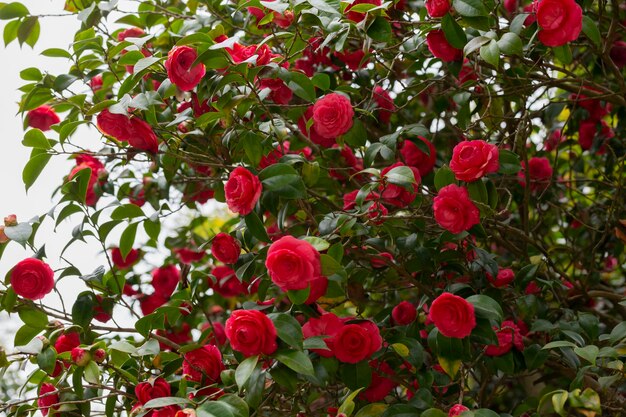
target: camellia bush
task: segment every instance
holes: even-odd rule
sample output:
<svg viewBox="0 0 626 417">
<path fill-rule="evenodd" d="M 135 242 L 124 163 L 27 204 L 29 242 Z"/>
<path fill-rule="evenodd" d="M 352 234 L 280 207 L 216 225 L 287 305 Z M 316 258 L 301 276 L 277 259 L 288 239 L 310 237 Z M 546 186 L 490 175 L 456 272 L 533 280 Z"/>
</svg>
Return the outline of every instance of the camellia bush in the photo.
<svg viewBox="0 0 626 417">
<path fill-rule="evenodd" d="M 33 149 L 22 176 L 28 190 L 52 158 L 70 159 L 74 165 L 53 192 L 54 208 L 27 222 L 17 213 L 4 219 L 0 248 L 22 244 L 31 256 L 15 264 L 0 287 L 1 309 L 22 322 L 11 349 L 0 350 L 0 370 L 7 376 L 16 368 L 28 371 L 0 404 L 3 415 L 199 417 L 306 416 L 369 417 L 626 416 L 625 177 L 626 97 L 626 9 L 621 1 L 519 0 L 355 0 L 155 0 L 137 1 L 69 0 L 59 14 L 74 14 L 82 24 L 72 43 L 41 52 L 67 62 L 67 74 L 51 74 L 43 68 L 23 69 L 19 111 L 24 117 L 23 145 Z M 97 242 L 108 263 L 82 272 L 66 258 L 47 260 L 43 244 L 56 237 L 36 233 L 42 223 L 75 225 L 62 253 L 70 254 L 80 241 Z M 40 19 L 51 19 L 16 2 L 0 4 L 5 43 L 37 44 Z M 75 299 L 63 295 L 63 284 L 80 278 L 88 288 Z M 101 138 L 99 147 L 86 150 L 77 131 L 89 128 Z M 56 290 L 65 307 L 52 309 L 45 297 Z"/>
</svg>

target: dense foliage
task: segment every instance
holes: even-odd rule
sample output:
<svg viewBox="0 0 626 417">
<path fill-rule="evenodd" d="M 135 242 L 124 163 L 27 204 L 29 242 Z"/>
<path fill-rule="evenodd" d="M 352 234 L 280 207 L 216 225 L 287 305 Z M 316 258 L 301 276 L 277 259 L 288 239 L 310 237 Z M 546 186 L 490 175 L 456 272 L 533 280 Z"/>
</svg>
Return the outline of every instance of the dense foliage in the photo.
<svg viewBox="0 0 626 417">
<path fill-rule="evenodd" d="M 52 158 L 71 158 L 76 164 L 54 192 L 56 207 L 31 221 L 9 215 L 0 231 L 0 253 L 8 245 L 22 244 L 32 255 L 15 265 L 0 289 L 1 308 L 24 322 L 15 336 L 15 351 L 0 351 L 1 373 L 25 364 L 30 373 L 21 390 L 5 393 L 0 411 L 9 415 L 124 415 L 224 417 L 273 416 L 626 416 L 624 361 L 626 349 L 624 145 L 626 112 L 626 10 L 616 1 L 539 0 L 529 5 L 513 0 L 398 0 L 292 0 L 155 0 L 120 2 L 99 0 L 67 0 L 64 13 L 75 14 L 82 24 L 71 46 L 45 50 L 42 54 L 68 61 L 67 74 L 50 74 L 43 68 L 24 69 L 20 110 L 27 128 L 22 144 L 33 149 L 22 176 L 28 190 Z M 43 244 L 54 237 L 36 234 L 41 223 L 66 221 L 76 226 L 63 252 L 71 252 L 78 241 L 98 241 L 109 262 L 91 271 L 80 271 L 66 259 L 47 261 Z M 35 45 L 40 35 L 39 19 L 48 19 L 16 2 L 0 4 L 5 41 Z M 58 310 L 46 305 L 46 296 L 79 276 L 90 288 Z M 87 124 L 103 134 L 100 149 L 85 149 L 75 132 Z M 183 227 L 161 227 L 167 217 L 186 219 Z M 225 203 L 231 215 L 221 218 L 218 202 Z"/>
</svg>

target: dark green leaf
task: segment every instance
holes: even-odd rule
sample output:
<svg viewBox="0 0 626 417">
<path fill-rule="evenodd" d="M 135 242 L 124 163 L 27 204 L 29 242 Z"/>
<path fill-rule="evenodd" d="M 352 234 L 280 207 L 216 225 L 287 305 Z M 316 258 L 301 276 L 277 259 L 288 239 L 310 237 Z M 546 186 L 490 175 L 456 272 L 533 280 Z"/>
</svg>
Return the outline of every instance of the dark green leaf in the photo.
<svg viewBox="0 0 626 417">
<path fill-rule="evenodd" d="M 464 31 L 452 16 L 449 12 L 443 17 L 442 22 L 442 29 L 444 33 L 446 40 L 454 47 L 458 49 L 463 49 L 467 43 L 467 39 L 466 35 Z"/>
</svg>

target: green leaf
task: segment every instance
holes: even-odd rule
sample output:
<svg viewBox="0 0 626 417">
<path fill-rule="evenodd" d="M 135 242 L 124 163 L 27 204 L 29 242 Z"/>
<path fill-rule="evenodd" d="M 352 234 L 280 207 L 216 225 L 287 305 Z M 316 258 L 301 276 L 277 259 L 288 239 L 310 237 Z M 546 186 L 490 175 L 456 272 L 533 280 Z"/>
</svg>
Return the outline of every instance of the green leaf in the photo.
<svg viewBox="0 0 626 417">
<path fill-rule="evenodd" d="M 37 356 L 37 366 L 48 374 L 52 374 L 56 365 L 56 359 L 57 355 L 55 349 L 48 347 L 40 352 Z"/>
<path fill-rule="evenodd" d="M 487 188 L 484 182 L 480 179 L 467 184 L 467 188 L 469 193 L 472 200 L 486 205 L 488 204 L 488 197 Z"/>
<path fill-rule="evenodd" d="M 544 350 L 556 348 L 569 347 L 573 348 L 577 346 L 572 342 L 561 340 L 559 341 L 554 341 L 547 344 L 542 347 Z"/>
<path fill-rule="evenodd" d="M 159 408 L 168 406 L 173 405 L 182 405 L 187 404 L 190 402 L 188 399 L 179 397 L 161 397 L 155 398 L 150 400 L 143 405 L 143 409 Z"/>
<path fill-rule="evenodd" d="M 308 355 L 302 351 L 279 351 L 274 354 L 274 358 L 288 367 L 297 373 L 305 375 L 314 376 L 314 370 L 313 365 Z"/>
<path fill-rule="evenodd" d="M 278 75 L 297 96 L 309 102 L 315 101 L 316 97 L 314 84 L 308 76 L 300 72 L 291 72 L 283 68 L 282 67 L 278 74 Z"/>
<path fill-rule="evenodd" d="M 348 388 L 355 390 L 368 387 L 371 383 L 372 375 L 372 369 L 367 360 L 363 360 L 355 364 L 343 364 L 340 368 L 340 380 L 345 383 Z"/>
<path fill-rule="evenodd" d="M 19 309 L 18 314 L 23 323 L 31 327 L 39 329 L 44 329 L 48 324 L 48 316 L 42 311 L 31 308 L 26 306 Z"/>
<path fill-rule="evenodd" d="M 418 416 L 423 417 L 447 417 L 447 414 L 439 410 L 434 409 L 429 409 L 423 412 L 419 410 L 411 405 L 407 404 L 394 404 L 385 410 L 381 417 L 414 417 Z"/>
<path fill-rule="evenodd" d="M 33 47 L 39 37 L 40 31 L 40 26 L 38 17 L 34 16 L 26 17 L 18 29 L 17 36 L 18 41 L 20 44 L 26 43 L 30 46 Z"/>
<path fill-rule="evenodd" d="M 236 383 L 239 388 L 240 392 L 252 374 L 257 365 L 259 357 L 256 355 L 247 358 L 238 365 L 235 371 L 235 379 Z"/>
<path fill-rule="evenodd" d="M 521 170 L 521 166 L 519 158 L 516 154 L 508 150 L 500 149 L 499 152 L 499 173 L 513 175 L 511 174 L 515 174 Z"/>
<path fill-rule="evenodd" d="M 483 16 L 487 16 L 488 12 L 482 0 L 453 0 L 453 6 L 456 11 L 462 16 L 475 17 Z"/>
<path fill-rule="evenodd" d="M 17 34 L 21 21 L 19 20 L 14 20 L 7 23 L 4 29 L 3 34 L 3 38 L 5 46 L 8 46 L 11 42 L 17 38 Z"/>
<path fill-rule="evenodd" d="M 303 350 L 303 338 L 302 327 L 296 319 L 287 313 L 273 313 L 268 315 L 268 316 L 273 322 L 277 332 L 278 337 L 290 346 L 298 350 Z"/>
<path fill-rule="evenodd" d="M 199 407 L 196 410 L 197 417 L 235 417 L 231 406 L 223 402 L 215 401 L 208 401 L 203 404 Z"/>
<path fill-rule="evenodd" d="M 98 365 L 94 361 L 90 361 L 84 368 L 84 378 L 86 382 L 93 384 L 99 384 L 100 380 L 100 369 Z"/>
<path fill-rule="evenodd" d="M 555 57 L 563 64 L 567 64 L 565 65 L 572 63 L 573 59 L 572 51 L 569 45 L 567 44 L 562 46 L 556 47 L 554 47 L 553 50 Z"/>
<path fill-rule="evenodd" d="M 111 219 L 116 220 L 128 219 L 133 218 L 145 216 L 143 210 L 139 207 L 133 204 L 129 204 L 125 204 L 118 207 L 111 213 Z"/>
<path fill-rule="evenodd" d="M 593 42 L 596 47 L 600 48 L 602 44 L 602 40 L 600 31 L 595 20 L 588 15 L 584 15 L 582 21 L 582 30 L 585 35 Z"/>
<path fill-rule="evenodd" d="M 523 56 L 523 46 L 522 41 L 518 34 L 511 32 L 507 32 L 496 42 L 501 52 L 507 55 L 514 55 Z"/>
<path fill-rule="evenodd" d="M 382 415 L 389 405 L 381 403 L 373 403 L 367 405 L 362 408 L 356 413 L 355 417 L 378 417 Z"/>
<path fill-rule="evenodd" d="M 30 159 L 26 164 L 22 172 L 22 177 L 24 185 L 27 192 L 31 186 L 32 186 L 39 176 L 49 161 L 52 156 L 44 151 L 39 152 L 33 152 Z"/>
<path fill-rule="evenodd" d="M 17 345 L 19 330 L 16 336 L 16 344 L 15 349 L 17 352 L 29 354 L 33 355 L 37 355 L 42 352 L 43 346 L 43 342 L 40 338 L 36 338 L 33 336 L 40 332 L 40 330 L 36 330 L 36 332 L 30 338 L 29 342 L 24 345 Z"/>
<path fill-rule="evenodd" d="M 295 169 L 289 165 L 281 163 L 277 163 L 270 166 L 262 170 L 259 174 L 264 190 L 274 192 L 281 197 L 288 199 L 300 199 L 306 197 L 306 188 L 301 177 Z"/>
<path fill-rule="evenodd" d="M 23 17 L 29 15 L 29 10 L 22 4 L 18 2 L 14 2 L 0 6 L 0 20 L 8 20 L 16 18 Z"/>
<path fill-rule="evenodd" d="M 342 270 L 343 269 L 342 265 L 338 262 L 332 257 L 326 254 L 320 255 L 322 268 L 322 274 L 325 276 L 330 276 Z"/>
<path fill-rule="evenodd" d="M 39 129 L 29 129 L 26 133 L 22 142 L 23 145 L 27 147 L 37 148 L 44 149 L 50 149 L 51 146 L 49 141 Z"/>
<path fill-rule="evenodd" d="M 591 363 L 594 366 L 599 353 L 599 348 L 594 345 L 591 345 L 583 347 L 574 347 L 574 353 Z"/>
<path fill-rule="evenodd" d="M 407 166 L 398 166 L 393 168 L 384 175 L 388 182 L 394 184 L 401 186 L 408 189 L 412 189 L 414 184 L 416 184 L 416 180 L 412 170 Z"/>
<path fill-rule="evenodd" d="M 467 38 L 465 32 L 452 16 L 449 12 L 443 18 L 441 23 L 444 34 L 447 41 L 454 47 L 458 49 L 464 49 L 467 43 Z"/>
<path fill-rule="evenodd" d="M 367 35 L 375 41 L 380 42 L 390 42 L 392 33 L 391 25 L 385 17 L 381 16 L 377 16 L 370 25 L 367 30 Z"/>
<path fill-rule="evenodd" d="M 497 42 L 492 39 L 489 43 L 485 45 L 480 48 L 480 55 L 483 60 L 488 63 L 497 68 L 499 64 L 499 60 L 500 50 Z"/>
<path fill-rule="evenodd" d="M 235 417 L 248 417 L 250 413 L 249 411 L 249 407 L 245 400 L 244 400 L 237 395 L 233 394 L 226 394 L 228 395 L 221 396 L 218 401 L 223 402 L 229 405 L 234 416 Z"/>
<path fill-rule="evenodd" d="M 485 36 L 478 36 L 474 38 L 473 38 L 465 45 L 463 49 L 464 53 L 465 56 L 469 55 L 473 52 L 477 50 L 482 46 L 488 42 L 490 42 L 491 39 Z"/>
<path fill-rule="evenodd" d="M 321 252 L 326 250 L 330 247 L 330 243 L 326 240 L 318 237 L 312 236 L 307 236 L 302 239 L 302 240 L 306 241 L 312 245 L 318 252 Z"/>
<path fill-rule="evenodd" d="M 446 165 L 444 165 L 436 171 L 434 179 L 434 183 L 437 191 L 441 190 L 445 186 L 455 183 L 455 176 L 452 170 Z"/>
<path fill-rule="evenodd" d="M 340 3 L 338 0 L 306 0 L 312 7 L 321 11 L 333 14 L 339 15 Z"/>
<path fill-rule="evenodd" d="M 305 303 L 308 298 L 310 294 L 311 288 L 310 284 L 309 286 L 304 289 L 300 290 L 291 290 L 287 291 L 287 294 L 289 299 L 293 304 L 300 305 Z"/>
<path fill-rule="evenodd" d="M 80 293 L 72 308 L 72 319 L 73 323 L 82 327 L 82 328 L 86 328 L 91 321 L 94 315 L 94 310 L 96 303 L 94 302 L 94 298 L 93 294 L 89 290 L 84 292 Z"/>
<path fill-rule="evenodd" d="M 488 319 L 495 319 L 500 323 L 503 319 L 504 315 L 501 306 L 495 300 L 490 297 L 480 294 L 467 297 L 466 301 L 470 303 L 474 306 L 476 315 Z"/>
<path fill-rule="evenodd" d="M 119 247 L 122 257 L 125 258 L 129 254 L 132 249 L 135 242 L 136 233 L 137 231 L 138 223 L 132 223 L 123 231 L 120 240 Z"/>
<path fill-rule="evenodd" d="M 259 217 L 255 212 L 251 212 L 244 218 L 246 226 L 249 232 L 257 239 L 264 242 L 271 242 L 263 223 Z"/>
<path fill-rule="evenodd" d="M 72 57 L 71 53 L 64 49 L 56 48 L 50 48 L 45 50 L 40 54 L 47 57 L 57 57 L 62 58 L 71 59 Z"/>
</svg>

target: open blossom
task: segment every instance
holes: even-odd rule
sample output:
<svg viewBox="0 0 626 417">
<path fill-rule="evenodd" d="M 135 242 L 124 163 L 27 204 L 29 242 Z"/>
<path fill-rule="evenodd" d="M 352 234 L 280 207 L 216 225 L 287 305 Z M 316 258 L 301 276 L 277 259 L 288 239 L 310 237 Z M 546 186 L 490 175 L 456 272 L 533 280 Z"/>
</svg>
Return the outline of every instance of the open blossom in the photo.
<svg viewBox="0 0 626 417">
<path fill-rule="evenodd" d="M 538 0 L 534 3 L 536 10 L 537 22 L 540 29 L 538 35 L 539 40 L 546 46 L 555 47 L 561 46 L 577 39 L 582 29 L 582 8 L 573 0 Z"/>
<path fill-rule="evenodd" d="M 230 210 L 241 215 L 246 215 L 253 211 L 254 207 L 259 199 L 262 191 L 262 186 L 258 177 L 245 168 L 241 167 L 237 167 L 231 173 L 224 187 L 226 202 Z"/>
<path fill-rule="evenodd" d="M 473 226 L 480 223 L 480 214 L 478 209 L 469 197 L 469 193 L 466 188 L 461 187 L 454 184 L 451 184 L 440 189 L 437 196 L 434 198 L 433 207 L 435 219 L 440 226 L 455 234 L 468 230 Z"/>
<path fill-rule="evenodd" d="M 486 346 L 485 354 L 489 356 L 500 356 L 506 354 L 514 347 L 521 352 L 524 348 L 522 336 L 518 327 L 513 321 L 507 320 L 502 322 L 500 329 L 494 326 L 498 340 L 498 344 Z"/>
<path fill-rule="evenodd" d="M 43 105 L 39 107 L 28 112 L 26 117 L 28 124 L 28 126 L 39 129 L 43 131 L 49 131 L 52 125 L 60 123 L 60 119 L 56 112 L 49 106 Z"/>
<path fill-rule="evenodd" d="M 462 141 L 454 147 L 452 158 L 450 164 L 450 168 L 454 173 L 457 180 L 469 182 L 475 181 L 487 174 L 497 172 L 499 168 L 499 152 L 496 146 L 481 140 L 474 140 L 470 141 Z"/>
<path fill-rule="evenodd" d="M 12 287 L 16 294 L 22 297 L 32 300 L 39 300 L 52 291 L 54 287 L 54 273 L 48 264 L 36 258 L 26 258 L 13 267 L 10 280 Z"/>
<path fill-rule="evenodd" d="M 464 299 L 451 293 L 445 292 L 435 299 L 430 307 L 428 317 L 435 325 L 441 334 L 447 337 L 454 338 L 463 338 L 469 336 L 471 332 L 476 326 L 476 320 L 473 305 L 468 302 Z"/>
<path fill-rule="evenodd" d="M 316 101 L 313 107 L 312 117 L 317 134 L 324 138 L 331 139 L 337 138 L 350 130 L 353 124 L 354 111 L 349 98 L 341 94 L 335 93 L 331 93 Z"/>
<path fill-rule="evenodd" d="M 196 87 L 204 76 L 206 71 L 204 64 L 200 63 L 193 65 L 198 56 L 197 51 L 190 46 L 184 45 L 182 46 L 177 46 L 170 50 L 165 65 L 169 79 L 179 88 L 183 91 L 189 91 Z"/>
<path fill-rule="evenodd" d="M 449 43 L 444 34 L 443 30 L 437 29 L 439 30 L 433 30 L 428 33 L 426 37 L 426 41 L 428 48 L 433 55 L 445 62 L 461 61 L 463 57 L 463 50 L 455 48 Z"/>
<path fill-rule="evenodd" d="M 295 290 L 301 290 L 307 288 L 313 280 L 321 275 L 321 268 L 320 255 L 310 243 L 306 241 L 297 239 L 291 236 L 285 236 L 271 244 L 265 264 L 271 279 L 282 291 Z"/>
<path fill-rule="evenodd" d="M 225 328 L 225 332 L 233 350 L 241 352 L 245 356 L 251 356 L 260 354 L 271 355 L 277 348 L 276 340 L 277 336 L 276 329 L 272 321 L 264 314 L 257 310 L 237 310 L 232 312 L 231 317 L 226 321 Z"/>
</svg>

